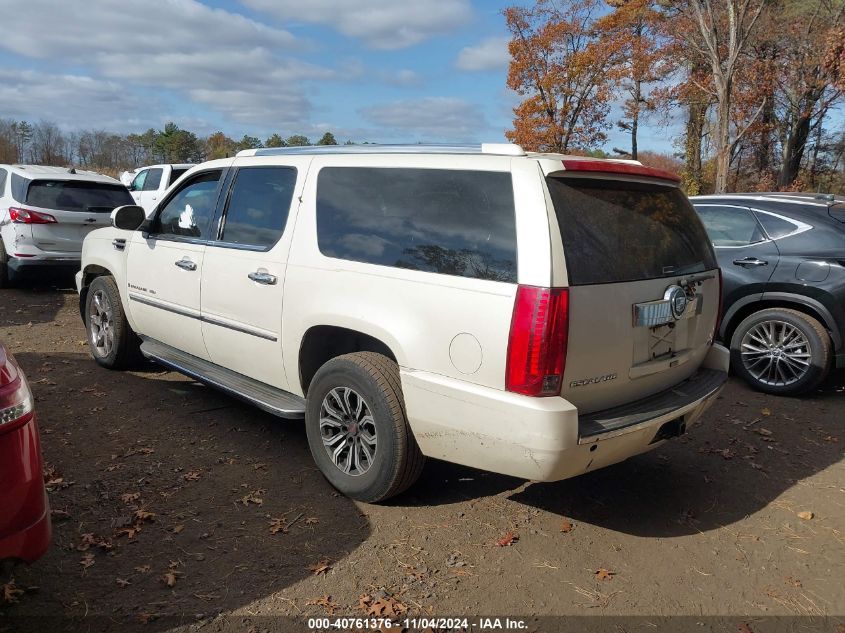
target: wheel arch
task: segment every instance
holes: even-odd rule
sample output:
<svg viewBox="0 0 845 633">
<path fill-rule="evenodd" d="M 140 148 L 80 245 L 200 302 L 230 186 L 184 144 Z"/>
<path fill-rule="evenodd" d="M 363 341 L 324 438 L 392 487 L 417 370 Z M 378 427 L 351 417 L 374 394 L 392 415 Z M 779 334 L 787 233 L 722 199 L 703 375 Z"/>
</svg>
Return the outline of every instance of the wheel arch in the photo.
<svg viewBox="0 0 845 633">
<path fill-rule="evenodd" d="M 103 266 L 95 264 L 88 264 L 82 271 L 82 281 L 79 293 L 79 309 L 80 315 L 84 321 L 85 316 L 84 314 L 85 304 L 89 288 L 94 279 L 101 276 L 114 276 L 112 272 L 107 268 Z"/>
<path fill-rule="evenodd" d="M 745 297 L 733 304 L 724 317 L 720 333 L 722 340 L 729 345 L 734 332 L 739 324 L 750 315 L 761 310 L 772 308 L 783 308 L 796 310 L 814 318 L 820 322 L 829 333 L 835 350 L 840 350 L 842 345 L 841 333 L 833 316 L 827 308 L 820 302 L 813 298 L 798 294 L 779 292 L 764 292 L 761 296 Z"/>
<path fill-rule="evenodd" d="M 383 340 L 386 337 L 347 327 L 326 324 L 310 326 L 304 333 L 300 343 L 298 358 L 299 379 L 303 395 L 307 395 L 310 384 L 317 371 L 328 361 L 339 356 L 350 353 L 364 351 L 379 353 L 398 363 L 399 359 L 392 346 Z"/>
</svg>

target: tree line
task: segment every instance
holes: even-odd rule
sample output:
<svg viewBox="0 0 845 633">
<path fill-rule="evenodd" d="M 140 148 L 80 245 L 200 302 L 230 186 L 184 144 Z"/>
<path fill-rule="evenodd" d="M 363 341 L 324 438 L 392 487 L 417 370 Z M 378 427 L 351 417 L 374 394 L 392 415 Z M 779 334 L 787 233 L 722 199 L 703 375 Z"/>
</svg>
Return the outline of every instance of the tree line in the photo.
<svg viewBox="0 0 845 633">
<path fill-rule="evenodd" d="M 845 91 L 845 0 L 535 0 L 531 5 L 508 7 L 503 13 L 511 36 L 508 86 L 521 96 L 508 138 L 528 148 L 541 151 L 578 152 L 602 147 L 613 124 L 629 136 L 631 145 L 613 150 L 620 157 L 638 158 L 641 124 L 646 118 L 656 125 L 683 124 L 683 132 L 674 144 L 688 194 L 734 190 L 844 190 L 845 131 L 835 113 Z M 622 119 L 612 122 L 613 105 L 621 103 Z"/>
<path fill-rule="evenodd" d="M 235 155 L 239 150 L 266 147 L 304 146 L 312 143 L 306 136 L 297 134 L 285 137 L 275 133 L 263 141 L 257 137 L 246 135 L 236 141 L 222 132 L 216 132 L 206 137 L 201 137 L 170 122 L 160 130 L 151 128 L 142 133 L 121 134 L 100 130 L 62 131 L 54 122 L 44 121 L 33 123 L 0 118 L 0 163 L 24 163 L 54 165 L 71 165 L 115 175 L 121 171 L 149 164 L 198 162 Z M 319 145 L 336 145 L 337 141 L 331 132 L 327 132 L 315 143 Z"/>
</svg>

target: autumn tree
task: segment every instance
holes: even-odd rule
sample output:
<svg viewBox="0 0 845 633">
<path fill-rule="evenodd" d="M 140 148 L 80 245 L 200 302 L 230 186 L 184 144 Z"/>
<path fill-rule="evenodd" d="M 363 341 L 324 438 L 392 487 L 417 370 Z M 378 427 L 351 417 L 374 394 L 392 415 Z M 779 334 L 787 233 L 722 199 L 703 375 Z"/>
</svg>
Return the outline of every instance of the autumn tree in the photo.
<svg viewBox="0 0 845 633">
<path fill-rule="evenodd" d="M 274 133 L 265 141 L 264 146 L 270 148 L 277 148 L 287 146 L 285 141 L 278 133 Z"/>
<path fill-rule="evenodd" d="M 702 90 L 711 94 L 714 99 L 716 108 L 713 141 L 715 152 L 715 192 L 722 193 L 727 191 L 730 166 L 733 149 L 747 129 L 733 130 L 731 123 L 734 86 L 742 55 L 747 49 L 758 19 L 770 0 L 686 0 L 680 6 L 680 17 L 689 21 L 693 27 L 680 30 L 686 35 L 686 43 L 696 54 L 706 61 L 710 71 L 706 83 L 699 85 Z"/>
<path fill-rule="evenodd" d="M 613 95 L 613 82 L 609 80 L 620 51 L 610 38 L 601 39 L 595 22 L 600 11 L 599 0 L 570 0 L 562 6 L 552 0 L 537 0 L 532 7 L 512 6 L 503 11 L 511 38 L 509 45 L 510 60 L 507 85 L 524 99 L 514 110 L 513 130 L 505 132 L 510 140 L 532 150 L 566 152 L 575 147 L 589 148 L 599 146 L 606 141 L 607 120 Z"/>
<path fill-rule="evenodd" d="M 638 129 L 642 114 L 655 109 L 651 88 L 670 74 L 673 69 L 664 32 L 666 24 L 666 14 L 659 9 L 655 0 L 604 0 L 614 10 L 597 21 L 597 28 L 605 41 L 612 41 L 619 50 L 616 71 L 610 79 L 618 78 L 626 96 L 623 106 L 624 119 L 617 122 L 619 128 L 631 135 L 631 152 L 614 148 L 617 153 L 630 155 L 633 160 L 638 158 Z"/>
<path fill-rule="evenodd" d="M 781 165 L 777 180 L 778 187 L 788 187 L 796 180 L 813 129 L 820 134 L 823 121 L 828 112 L 841 97 L 843 85 L 838 70 L 829 63 L 831 52 L 824 44 L 842 36 L 841 28 L 845 19 L 845 2 L 841 0 L 781 0 L 777 8 L 778 38 L 781 58 L 778 97 L 783 130 Z"/>
</svg>

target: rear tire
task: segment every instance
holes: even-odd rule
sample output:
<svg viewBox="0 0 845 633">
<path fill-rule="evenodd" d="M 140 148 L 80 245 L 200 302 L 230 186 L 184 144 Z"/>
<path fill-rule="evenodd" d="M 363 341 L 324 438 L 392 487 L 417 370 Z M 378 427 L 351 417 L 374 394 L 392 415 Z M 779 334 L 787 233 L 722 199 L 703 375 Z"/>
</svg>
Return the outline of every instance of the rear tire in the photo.
<svg viewBox="0 0 845 633">
<path fill-rule="evenodd" d="M 111 276 L 101 276 L 94 279 L 88 289 L 85 302 L 84 317 L 89 347 L 96 362 L 107 369 L 124 369 L 136 363 L 140 358 L 139 340 L 127 321 L 117 285 Z"/>
<path fill-rule="evenodd" d="M 337 490 L 354 499 L 370 503 L 382 501 L 400 493 L 412 485 L 420 476 L 425 461 L 407 422 L 398 365 L 383 355 L 371 352 L 357 352 L 332 359 L 319 369 L 309 387 L 306 409 L 306 430 L 311 452 L 323 475 Z"/>
<path fill-rule="evenodd" d="M 796 310 L 781 308 L 771 308 L 754 313 L 742 321 L 736 329 L 731 340 L 731 364 L 735 372 L 756 390 L 776 395 L 795 396 L 814 390 L 826 377 L 831 367 L 832 347 L 829 333 L 817 319 Z"/>
</svg>

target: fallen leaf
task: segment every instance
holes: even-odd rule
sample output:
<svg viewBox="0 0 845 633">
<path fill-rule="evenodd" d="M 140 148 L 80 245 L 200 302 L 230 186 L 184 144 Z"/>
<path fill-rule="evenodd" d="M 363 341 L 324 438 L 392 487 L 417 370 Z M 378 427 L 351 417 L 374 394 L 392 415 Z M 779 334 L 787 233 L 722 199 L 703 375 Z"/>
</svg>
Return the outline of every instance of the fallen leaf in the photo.
<svg viewBox="0 0 845 633">
<path fill-rule="evenodd" d="M 140 492 L 136 492 L 132 493 L 125 493 L 121 495 L 121 501 L 126 504 L 131 503 L 140 499 Z"/>
<path fill-rule="evenodd" d="M 240 499 L 242 504 L 246 506 L 250 504 L 261 505 L 263 504 L 263 500 L 262 495 L 267 491 L 263 489 L 259 489 L 251 492 Z"/>
<path fill-rule="evenodd" d="M 764 416 L 770 416 L 771 414 L 771 413 L 770 409 L 766 408 L 764 408 L 761 410 L 761 414 Z"/>
<path fill-rule="evenodd" d="M 732 459 L 735 455 L 735 453 L 730 449 L 728 448 L 724 448 L 726 449 L 715 451 L 719 454 L 726 460 L 728 460 Z"/>
<path fill-rule="evenodd" d="M 175 586 L 179 572 L 170 570 L 163 574 L 161 578 L 162 581 L 166 586 L 171 588 Z"/>
<path fill-rule="evenodd" d="M 323 607 L 328 615 L 334 615 L 335 611 L 339 608 L 339 605 L 335 603 L 331 600 L 331 596 L 325 595 L 318 598 L 310 601 L 306 601 L 306 605 L 312 605 L 319 606 Z"/>
<path fill-rule="evenodd" d="M 115 537 L 126 536 L 131 540 L 135 538 L 137 534 L 141 531 L 141 527 L 138 525 L 132 525 L 132 526 L 121 528 L 115 532 Z"/>
<path fill-rule="evenodd" d="M 390 596 L 389 596 L 372 601 L 369 605 L 366 611 L 366 615 L 381 618 L 392 618 L 400 616 L 407 612 L 407 606 Z"/>
<path fill-rule="evenodd" d="M 332 569 L 331 564 L 329 560 L 323 560 L 311 566 L 310 565 L 308 569 L 315 575 L 325 575 L 328 571 Z"/>
<path fill-rule="evenodd" d="M 127 580 L 119 578 L 116 578 L 116 583 L 119 587 L 123 588 L 132 584 Z"/>
<path fill-rule="evenodd" d="M 153 449 L 148 447 L 144 447 L 137 450 L 137 453 L 147 455 L 152 454 L 156 451 Z"/>
<path fill-rule="evenodd" d="M 564 533 L 568 533 L 572 531 L 573 527 L 574 527 L 572 523 L 568 521 L 563 521 L 560 528 L 560 532 Z"/>
<path fill-rule="evenodd" d="M 70 519 L 70 514 L 64 510 L 57 509 L 51 511 L 51 516 L 53 519 L 58 521 Z"/>
<path fill-rule="evenodd" d="M 95 564 L 94 554 L 90 552 L 85 554 L 79 564 L 84 568 L 82 569 L 87 569 Z"/>
<path fill-rule="evenodd" d="M 785 579 L 786 584 L 790 585 L 797 588 L 802 588 L 802 582 L 798 579 L 795 578 L 791 576 L 786 576 Z"/>
<path fill-rule="evenodd" d="M 138 566 L 135 567 L 134 570 L 140 573 L 149 573 L 151 570 L 151 565 L 147 564 L 146 565 Z"/>
<path fill-rule="evenodd" d="M 811 511 L 803 511 L 797 513 L 797 516 L 802 519 L 806 520 L 810 520 L 814 518 L 814 513 Z"/>
<path fill-rule="evenodd" d="M 504 536 L 496 541 L 496 545 L 499 547 L 503 547 L 510 546 L 517 542 L 519 538 L 518 535 L 512 532 L 507 532 Z"/>
<path fill-rule="evenodd" d="M 741 622 L 737 627 L 740 632 L 741 633 L 754 633 L 749 624 L 745 622 Z"/>
<path fill-rule="evenodd" d="M 157 514 L 141 509 L 135 511 L 133 515 L 137 522 L 141 522 L 148 521 L 152 521 Z"/>
<path fill-rule="evenodd" d="M 608 570 L 604 568 L 601 568 L 595 571 L 595 576 L 597 580 L 602 581 L 607 581 L 611 580 L 615 574 L 615 572 Z"/>
<path fill-rule="evenodd" d="M 13 578 L 9 582 L 2 585 L 2 604 L 14 604 L 19 602 L 19 597 L 25 593 L 24 591 L 16 586 Z"/>
<path fill-rule="evenodd" d="M 771 436 L 773 432 L 763 427 L 756 429 L 756 433 L 763 436 Z"/>
<path fill-rule="evenodd" d="M 316 517 L 309 517 L 305 519 L 305 525 L 314 525 L 319 523 L 319 519 Z"/>
<path fill-rule="evenodd" d="M 182 478 L 186 481 L 198 481 L 201 476 L 201 471 L 191 471 L 185 474 Z"/>
<path fill-rule="evenodd" d="M 170 531 L 174 534 L 179 534 L 183 531 L 184 531 L 185 526 L 183 524 L 179 524 L 172 527 Z"/>
<path fill-rule="evenodd" d="M 283 517 L 275 518 L 269 523 L 270 527 L 270 534 L 276 534 L 280 532 L 284 533 L 288 533 L 287 524 L 287 520 Z"/>
</svg>

